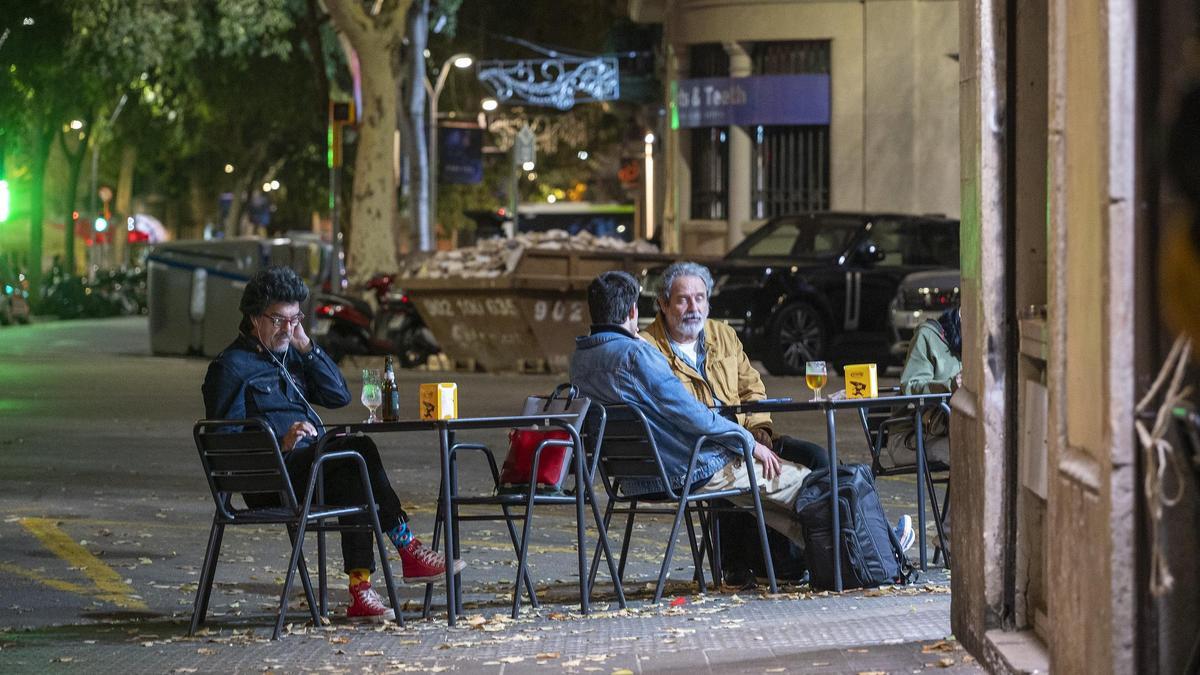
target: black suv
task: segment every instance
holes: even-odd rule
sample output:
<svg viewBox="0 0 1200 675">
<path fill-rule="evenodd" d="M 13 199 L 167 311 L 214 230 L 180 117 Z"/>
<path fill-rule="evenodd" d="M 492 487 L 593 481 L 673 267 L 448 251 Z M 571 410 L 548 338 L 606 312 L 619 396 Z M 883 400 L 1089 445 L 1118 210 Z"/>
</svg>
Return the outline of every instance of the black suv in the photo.
<svg viewBox="0 0 1200 675">
<path fill-rule="evenodd" d="M 895 361 L 889 350 L 894 339 L 888 310 L 902 279 L 912 272 L 941 268 L 954 269 L 959 266 L 959 221 L 942 217 L 873 213 L 823 212 L 773 218 L 720 260 L 709 264 L 715 284 L 710 303 L 710 318 L 727 321 L 737 331 L 750 357 L 761 359 L 768 371 L 777 375 L 803 374 L 806 360 L 828 360 L 840 364 L 864 361 L 884 366 Z M 654 317 L 654 298 L 661 269 L 648 273 L 640 305 L 643 317 Z"/>
</svg>

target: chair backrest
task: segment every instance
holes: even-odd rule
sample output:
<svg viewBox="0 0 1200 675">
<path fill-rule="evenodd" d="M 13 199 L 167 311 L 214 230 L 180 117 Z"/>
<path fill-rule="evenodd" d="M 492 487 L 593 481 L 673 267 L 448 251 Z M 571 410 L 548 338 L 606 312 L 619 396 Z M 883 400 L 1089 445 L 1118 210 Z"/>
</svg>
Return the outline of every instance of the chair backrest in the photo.
<svg viewBox="0 0 1200 675">
<path fill-rule="evenodd" d="M 218 510 L 225 518 L 236 518 L 237 511 L 231 507 L 231 499 L 234 494 L 251 495 L 247 503 L 262 499 L 257 496 L 276 495 L 277 504 L 296 511 L 297 503 L 275 435 L 265 422 L 255 419 L 237 420 L 201 420 L 194 425 L 193 434 L 202 465 Z"/>
<path fill-rule="evenodd" d="M 643 412 L 633 405 L 605 405 L 606 418 L 601 447 L 598 456 L 599 471 L 610 494 L 615 495 L 621 481 L 627 479 L 659 478 L 669 487 L 669 482 L 648 422 Z"/>
</svg>

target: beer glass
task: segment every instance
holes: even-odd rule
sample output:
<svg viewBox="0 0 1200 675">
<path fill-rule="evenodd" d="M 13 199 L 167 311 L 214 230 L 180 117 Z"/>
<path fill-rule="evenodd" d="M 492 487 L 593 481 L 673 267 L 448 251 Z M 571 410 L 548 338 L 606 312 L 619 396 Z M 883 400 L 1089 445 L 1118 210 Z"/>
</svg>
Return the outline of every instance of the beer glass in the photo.
<svg viewBox="0 0 1200 675">
<path fill-rule="evenodd" d="M 382 403 L 382 392 L 380 371 L 377 369 L 363 369 L 362 373 L 363 379 L 362 391 L 360 399 L 363 405 L 367 407 L 369 411 L 369 417 L 365 422 L 370 423 L 374 423 L 379 421 L 376 415 L 376 410 Z"/>
<path fill-rule="evenodd" d="M 818 401 L 822 400 L 821 392 L 827 381 L 827 364 L 823 361 L 811 361 L 806 362 L 805 375 L 805 380 L 807 387 L 814 391 L 813 401 Z"/>
</svg>

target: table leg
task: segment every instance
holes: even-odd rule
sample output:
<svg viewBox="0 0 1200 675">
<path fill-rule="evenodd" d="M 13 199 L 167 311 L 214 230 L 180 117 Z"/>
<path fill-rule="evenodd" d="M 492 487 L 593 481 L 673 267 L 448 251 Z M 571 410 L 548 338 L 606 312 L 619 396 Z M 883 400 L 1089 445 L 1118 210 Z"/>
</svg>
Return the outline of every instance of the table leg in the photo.
<svg viewBox="0 0 1200 675">
<path fill-rule="evenodd" d="M 453 562 L 456 545 L 452 522 L 449 451 L 450 445 L 448 427 L 442 422 L 439 426 L 440 456 L 441 464 L 441 487 L 444 542 L 444 550 L 446 562 L 446 587 L 447 617 L 448 625 L 452 627 L 456 625 L 457 596 L 455 575 L 453 571 Z"/>
<path fill-rule="evenodd" d="M 924 571 L 927 567 L 926 537 L 925 484 L 928 468 L 926 462 L 926 456 L 924 444 L 923 415 L 923 400 L 918 404 L 915 416 L 917 467 L 917 495 L 919 550 L 919 558 L 920 568 Z"/>
<path fill-rule="evenodd" d="M 834 562 L 834 591 L 839 592 L 843 591 L 843 583 L 841 569 L 842 558 L 841 551 L 841 539 L 840 512 L 838 494 L 839 490 L 838 479 L 838 461 L 834 408 L 826 403 L 824 406 L 826 415 L 827 431 L 827 438 L 830 460 L 830 474 L 832 526 Z"/>
</svg>

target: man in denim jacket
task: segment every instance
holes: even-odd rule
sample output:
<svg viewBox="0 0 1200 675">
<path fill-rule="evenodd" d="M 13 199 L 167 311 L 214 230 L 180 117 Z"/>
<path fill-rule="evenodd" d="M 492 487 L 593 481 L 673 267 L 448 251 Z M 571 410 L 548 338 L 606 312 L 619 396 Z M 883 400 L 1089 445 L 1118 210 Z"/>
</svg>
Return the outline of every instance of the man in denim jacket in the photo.
<svg viewBox="0 0 1200 675">
<path fill-rule="evenodd" d="M 307 286 L 293 270 L 285 267 L 271 267 L 255 273 L 246 284 L 239 308 L 243 315 L 238 337 L 210 364 L 202 389 L 207 419 L 260 419 L 270 426 L 279 443 L 294 491 L 300 499 L 305 493 L 322 423 L 313 405 L 336 409 L 352 401 L 345 379 L 330 357 L 305 334 L 300 304 L 308 298 Z M 372 490 L 379 505 L 380 524 L 399 552 L 406 583 L 437 581 L 446 573 L 445 557 L 422 544 L 408 529 L 407 517 L 389 481 L 374 443 L 365 437 L 348 437 L 331 442 L 329 450 L 355 450 L 366 460 Z M 351 603 L 346 611 L 349 618 L 375 621 L 394 620 L 394 610 L 387 608 L 369 583 L 374 566 L 374 549 L 370 532 L 344 530 L 341 534 L 343 560 L 349 579 Z M 357 467 L 345 462 L 331 462 L 324 468 L 326 501 L 330 504 L 356 504 L 365 501 Z M 365 516 L 343 517 L 343 522 L 363 523 Z M 462 561 L 455 560 L 455 573 L 466 567 Z M 268 506 L 249 495 L 252 506 Z"/>
<path fill-rule="evenodd" d="M 782 459 L 770 448 L 756 441 L 750 431 L 700 403 L 678 380 L 662 353 L 637 335 L 638 313 L 637 306 L 638 284 L 631 275 L 617 270 L 600 274 L 588 287 L 589 312 L 593 323 L 590 336 L 577 338 L 576 350 L 571 359 L 570 380 L 585 395 L 603 404 L 629 404 L 637 407 L 645 414 L 673 488 L 682 490 L 687 484 L 701 484 L 692 491 L 696 493 L 748 486 L 748 473 L 738 444 L 713 442 L 702 447 L 692 476 L 684 477 L 694 444 L 701 436 L 733 432 L 753 447 L 756 481 L 761 493 L 766 524 L 803 546 L 803 532 L 792 507 L 809 468 Z M 662 492 L 666 488 L 657 477 L 622 483 L 622 492 L 629 496 Z M 737 500 L 748 505 L 753 499 L 747 495 Z"/>
</svg>

